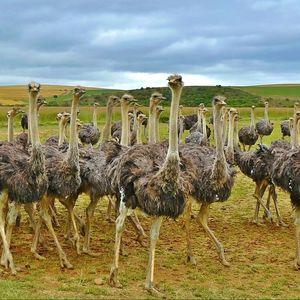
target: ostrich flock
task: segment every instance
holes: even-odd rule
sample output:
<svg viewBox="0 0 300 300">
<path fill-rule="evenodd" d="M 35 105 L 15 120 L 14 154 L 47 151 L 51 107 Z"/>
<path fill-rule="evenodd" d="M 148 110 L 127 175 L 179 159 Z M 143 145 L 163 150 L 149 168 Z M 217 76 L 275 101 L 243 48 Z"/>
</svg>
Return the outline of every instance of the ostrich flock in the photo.
<svg viewBox="0 0 300 300">
<path fill-rule="evenodd" d="M 39 109 L 47 102 L 39 95 L 41 86 L 34 82 L 28 83 L 29 103 L 28 115 L 22 116 L 23 133 L 14 137 L 13 128 L 14 117 L 25 112 L 17 108 L 8 111 L 8 141 L 0 141 L 0 230 L 2 241 L 1 264 L 16 274 L 16 269 L 10 249 L 14 226 L 20 226 L 21 218 L 20 211 L 23 206 L 28 215 L 33 232 L 31 251 L 34 257 L 41 260 L 45 259 L 38 251 L 39 245 L 45 243 L 41 228 L 44 222 L 55 243 L 61 267 L 73 268 L 56 235 L 55 228 L 59 225 L 55 203 L 56 199 L 67 209 L 66 228 L 66 238 L 72 240 L 76 252 L 95 255 L 90 249 L 90 238 L 95 208 L 102 197 L 109 197 L 107 219 L 112 219 L 111 212 L 115 208 L 116 222 L 114 256 L 108 282 L 111 286 L 121 287 L 118 277 L 119 257 L 122 252 L 122 236 L 127 218 L 133 225 L 141 245 L 146 235 L 136 213 L 137 208 L 153 219 L 150 231 L 150 248 L 145 287 L 152 294 L 161 295 L 154 285 L 154 271 L 155 249 L 164 216 L 175 219 L 183 214 L 185 225 L 188 263 L 197 264 L 192 251 L 190 226 L 192 203 L 200 207 L 196 220 L 204 229 L 215 246 L 221 263 L 228 267 L 223 246 L 208 225 L 210 204 L 229 200 L 238 168 L 255 183 L 254 195 L 256 202 L 254 223 L 259 224 L 259 210 L 261 205 L 264 210 L 264 218 L 272 219 L 269 202 L 273 201 L 279 225 L 285 226 L 278 209 L 276 188 L 280 187 L 288 193 L 295 211 L 296 249 L 295 268 L 300 270 L 300 153 L 298 142 L 300 112 L 295 105 L 293 117 L 281 124 L 283 136 L 291 135 L 291 143 L 283 140 L 273 141 L 270 148 L 262 143 L 263 136 L 272 134 L 273 126 L 268 117 L 268 105 L 266 101 L 264 118 L 255 124 L 254 112 L 255 106 L 251 107 L 251 125 L 238 129 L 239 114 L 235 108 L 226 108 L 226 97 L 217 95 L 212 99 L 213 117 L 209 122 L 214 125 L 212 131 L 206 122 L 207 109 L 200 103 L 197 115 L 183 116 L 180 101 L 183 84 L 182 77 L 176 74 L 168 77 L 168 85 L 172 93 L 169 123 L 169 140 L 160 141 L 159 120 L 163 108 L 159 105 L 164 98 L 162 94 L 156 92 L 151 95 L 148 119 L 138 108 L 137 99 L 126 93 L 122 97 L 110 96 L 107 103 L 105 124 L 101 134 L 97 126 L 97 103 L 93 108 L 93 124 L 81 124 L 78 118 L 79 103 L 86 90 L 82 87 L 74 87 L 71 113 L 62 112 L 57 115 L 59 126 L 59 135 L 48 138 L 44 144 L 40 143 L 38 120 Z M 77 200 L 82 193 L 88 194 L 90 200 L 86 210 L 85 220 L 78 216 L 74 208 Z M 112 124 L 113 108 L 120 104 L 122 121 Z M 141 142 L 147 126 L 148 128 L 148 143 Z M 251 146 L 255 144 L 259 137 L 261 142 L 256 150 L 251 151 Z M 190 134 L 182 141 L 184 130 L 189 130 Z M 68 123 L 70 127 L 68 141 L 65 134 Z M 268 197 L 265 204 L 262 197 L 268 189 Z"/>
</svg>

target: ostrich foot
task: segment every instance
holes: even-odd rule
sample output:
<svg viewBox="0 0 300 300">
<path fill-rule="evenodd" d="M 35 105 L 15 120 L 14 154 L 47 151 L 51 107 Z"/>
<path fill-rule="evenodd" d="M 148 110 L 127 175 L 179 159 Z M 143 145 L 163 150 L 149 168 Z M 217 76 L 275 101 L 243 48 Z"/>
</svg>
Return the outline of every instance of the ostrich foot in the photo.
<svg viewBox="0 0 300 300">
<path fill-rule="evenodd" d="M 197 265 L 197 263 L 195 257 L 192 255 L 188 255 L 187 258 L 187 263 L 189 263 L 195 266 Z"/>
<path fill-rule="evenodd" d="M 5 267 L 6 269 L 10 268 L 12 275 L 16 275 L 17 272 L 15 267 L 11 253 L 4 253 L 3 251 L 1 258 L 1 265 Z"/>
<path fill-rule="evenodd" d="M 281 220 L 279 220 L 278 225 L 284 227 L 288 227 L 290 226 Z"/>
<path fill-rule="evenodd" d="M 112 267 L 110 272 L 110 276 L 109 277 L 108 282 L 110 286 L 118 288 L 122 288 L 123 287 L 122 285 L 117 278 L 118 276 L 118 268 L 116 268 Z"/>
<path fill-rule="evenodd" d="M 82 252 L 87 255 L 91 256 L 92 257 L 100 257 L 101 255 L 101 253 L 97 253 L 93 252 L 89 249 L 87 248 L 83 248 Z"/>
<path fill-rule="evenodd" d="M 159 298 L 166 298 L 166 296 L 157 289 L 154 286 L 152 282 L 150 284 L 146 284 L 146 286 L 145 287 L 148 292 L 152 295 Z"/>
<path fill-rule="evenodd" d="M 229 267 L 230 265 L 230 263 L 224 258 L 222 259 L 221 260 L 221 264 L 224 266 Z"/>
<path fill-rule="evenodd" d="M 257 220 L 253 220 L 249 223 L 259 226 L 264 226 L 266 225 L 262 223 Z"/>
<path fill-rule="evenodd" d="M 80 255 L 81 253 L 80 247 L 79 236 L 76 237 L 76 236 L 72 239 L 69 240 L 72 242 L 73 246 L 75 249 L 77 254 Z"/>
<path fill-rule="evenodd" d="M 300 270 L 300 264 L 297 259 L 295 259 L 294 266 L 294 267 L 296 271 Z"/>
<path fill-rule="evenodd" d="M 144 241 L 146 237 L 147 239 L 147 235 L 144 233 L 142 233 L 138 235 L 136 240 L 137 240 L 139 244 L 143 247 L 145 247 Z"/>
<path fill-rule="evenodd" d="M 74 269 L 73 265 L 68 261 L 66 257 L 62 258 L 61 256 L 60 261 L 61 268 L 72 269 Z"/>
<path fill-rule="evenodd" d="M 46 260 L 46 258 L 45 257 L 41 255 L 36 252 L 33 253 L 33 254 L 36 259 L 41 260 Z"/>
</svg>

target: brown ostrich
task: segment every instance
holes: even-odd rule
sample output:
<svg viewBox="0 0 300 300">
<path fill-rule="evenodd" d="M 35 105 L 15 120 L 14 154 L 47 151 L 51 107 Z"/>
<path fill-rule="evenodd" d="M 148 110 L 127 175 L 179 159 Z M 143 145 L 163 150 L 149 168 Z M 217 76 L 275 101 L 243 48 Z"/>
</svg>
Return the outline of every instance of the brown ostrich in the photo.
<svg viewBox="0 0 300 300">
<path fill-rule="evenodd" d="M 242 127 L 239 131 L 239 140 L 241 143 L 243 147 L 243 150 L 246 151 L 246 145 L 249 146 L 248 149 L 249 152 L 253 144 L 254 146 L 258 139 L 258 133 L 256 132 L 255 125 L 255 121 L 254 112 L 255 106 L 252 106 L 251 109 L 251 121 L 250 126 L 246 126 Z"/>
<path fill-rule="evenodd" d="M 149 215 L 155 217 L 155 221 L 152 224 L 150 234 L 150 248 L 149 261 L 146 282 L 145 286 L 147 290 L 156 295 L 161 295 L 154 287 L 154 263 L 155 247 L 159 234 L 159 230 L 164 216 L 175 218 L 183 213 L 185 204 L 185 189 L 183 179 L 183 171 L 181 171 L 178 147 L 178 108 L 181 92 L 183 85 L 181 76 L 177 75 L 173 75 L 168 78 L 170 87 L 172 91 L 172 101 L 170 115 L 169 147 L 162 146 L 163 144 L 154 143 L 146 145 L 136 145 L 131 148 L 120 157 L 117 169 L 118 178 L 117 180 L 120 193 L 120 214 L 117 219 L 116 224 L 115 249 L 115 254 L 109 278 L 109 283 L 114 286 L 120 286 L 118 279 L 119 257 L 121 238 L 124 228 L 124 224 L 126 217 L 131 209 L 138 207 L 144 212 Z"/>
<path fill-rule="evenodd" d="M 62 153 L 53 149 L 50 153 L 46 152 L 46 168 L 49 187 L 48 185 L 47 195 L 40 201 L 40 217 L 36 226 L 35 233 L 31 250 L 37 259 L 43 259 L 43 257 L 38 254 L 37 249 L 41 226 L 44 221 L 55 242 L 59 255 L 60 263 L 61 267 L 71 268 L 73 267 L 68 260 L 59 242 L 52 226 L 52 222 L 50 214 L 50 207 L 54 198 L 58 198 L 61 203 L 67 208 L 70 217 L 75 231 L 74 238 L 74 244 L 78 253 L 80 253 L 79 241 L 79 237 L 73 209 L 74 205 L 73 203 L 77 198 L 78 193 L 77 191 L 81 184 L 79 160 L 79 155 L 77 133 L 77 128 L 76 124 L 78 107 L 81 96 L 85 93 L 85 89 L 81 87 L 77 87 L 74 89 L 71 113 L 70 128 L 69 147 L 67 153 Z"/>
<path fill-rule="evenodd" d="M 256 130 L 260 138 L 261 145 L 262 143 L 263 136 L 270 136 L 273 131 L 273 123 L 269 121 L 268 110 L 269 105 L 268 101 L 265 101 L 264 117 L 265 118 L 256 123 Z"/>
<path fill-rule="evenodd" d="M 29 127 L 31 139 L 31 147 L 28 154 L 12 145 L 10 147 L 8 144 L 0 147 L 0 232 L 3 244 L 3 251 L 1 259 L 1 264 L 10 268 L 14 275 L 16 271 L 12 256 L 9 248 L 11 239 L 12 231 L 16 221 L 16 218 L 20 209 L 21 205 L 40 201 L 47 190 L 47 179 L 45 169 L 44 157 L 39 139 L 37 115 L 37 99 L 40 89 L 40 84 L 32 82 L 28 84 L 29 96 L 29 119 L 30 125 Z M 6 211 L 9 205 L 6 232 L 5 234 L 5 227 Z"/>
</svg>

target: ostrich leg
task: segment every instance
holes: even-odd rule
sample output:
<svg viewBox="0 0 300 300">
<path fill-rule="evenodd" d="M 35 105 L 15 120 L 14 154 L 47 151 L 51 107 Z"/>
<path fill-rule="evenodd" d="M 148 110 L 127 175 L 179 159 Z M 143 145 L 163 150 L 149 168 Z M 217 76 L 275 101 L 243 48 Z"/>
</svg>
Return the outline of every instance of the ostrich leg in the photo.
<svg viewBox="0 0 300 300">
<path fill-rule="evenodd" d="M 191 242 L 190 229 L 191 211 L 192 206 L 192 202 L 190 201 L 188 201 L 186 205 L 184 216 L 185 220 L 186 239 L 187 243 L 187 262 L 189 262 L 193 264 L 194 265 L 196 265 L 196 261 L 194 256 L 192 252 Z"/>
<path fill-rule="evenodd" d="M 294 221 L 296 232 L 296 254 L 295 263 L 294 265 L 296 270 L 300 270 L 300 207 L 296 207 L 295 214 L 295 223 Z"/>
<path fill-rule="evenodd" d="M 16 275 L 16 271 L 12 255 L 10 251 L 8 242 L 6 236 L 5 229 L 5 225 L 6 213 L 8 205 L 8 199 L 7 194 L 2 192 L 1 194 L 0 192 L 0 232 L 2 240 L 3 246 L 3 257 L 5 257 L 5 262 L 4 260 L 3 262 L 1 258 L 1 264 L 3 263 L 6 268 L 10 268 L 13 275 Z"/>
<path fill-rule="evenodd" d="M 272 183 L 270 187 L 270 191 L 274 204 L 276 213 L 278 220 L 278 224 L 284 227 L 288 227 L 289 226 L 285 223 L 283 221 L 279 211 L 277 200 L 277 195 L 275 186 Z"/>
<path fill-rule="evenodd" d="M 122 286 L 118 280 L 119 257 L 121 242 L 122 234 L 125 228 L 124 224 L 126 219 L 127 214 L 129 209 L 126 207 L 124 202 L 122 200 L 124 199 L 121 199 L 120 206 L 120 212 L 118 217 L 116 221 L 116 227 L 115 242 L 114 257 L 113 264 L 111 268 L 109 279 L 109 284 L 112 286 L 118 287 L 122 287 Z"/>
<path fill-rule="evenodd" d="M 144 238 L 147 237 L 142 226 L 141 225 L 137 215 L 135 211 L 133 211 L 129 217 L 128 217 L 134 228 L 138 235 L 137 237 L 137 241 L 139 242 L 141 246 L 144 246 L 143 243 Z"/>
<path fill-rule="evenodd" d="M 225 257 L 224 251 L 224 247 L 223 246 L 220 242 L 215 236 L 212 231 L 208 226 L 209 206 L 209 204 L 207 203 L 203 203 L 200 208 L 199 213 L 196 220 L 197 220 L 198 223 L 202 225 L 204 229 L 209 236 L 213 242 L 216 248 L 221 262 L 224 266 L 228 266 L 231 265 L 227 261 Z"/>
<path fill-rule="evenodd" d="M 37 253 L 37 248 L 42 221 L 44 221 L 49 231 L 53 238 L 57 248 L 59 254 L 60 262 L 61 267 L 64 268 L 65 267 L 69 269 L 72 269 L 73 267 L 69 262 L 64 251 L 63 250 L 58 240 L 52 225 L 52 222 L 51 217 L 49 213 L 49 207 L 51 204 L 51 200 L 45 196 L 44 196 L 40 203 L 40 217 L 38 223 L 37 223 L 31 251 L 34 255 L 36 257 L 40 259 L 44 258 Z"/>
<path fill-rule="evenodd" d="M 154 287 L 154 269 L 155 253 L 155 249 L 157 241 L 159 237 L 159 233 L 163 217 L 159 217 L 152 223 L 150 233 L 150 244 L 149 261 L 148 265 L 146 281 L 145 284 L 145 288 L 152 294 L 156 296 L 160 297 L 164 296 Z"/>
<path fill-rule="evenodd" d="M 109 194 L 107 197 L 109 202 L 108 203 L 107 211 L 106 215 L 106 219 L 109 223 L 113 223 L 114 221 L 111 215 L 113 208 L 114 210 L 115 203 L 114 205 L 113 200 L 111 196 Z"/>
<path fill-rule="evenodd" d="M 257 202 L 256 206 L 255 215 L 253 222 L 254 224 L 259 225 L 260 225 L 259 220 L 258 222 L 258 217 L 260 205 L 263 207 L 266 213 L 266 217 L 272 219 L 271 213 L 270 212 L 263 202 L 262 199 L 263 196 L 267 187 L 269 184 L 270 183 L 266 181 L 262 181 L 264 182 L 256 183 L 256 186 L 255 191 L 253 195 L 256 198 Z"/>
</svg>

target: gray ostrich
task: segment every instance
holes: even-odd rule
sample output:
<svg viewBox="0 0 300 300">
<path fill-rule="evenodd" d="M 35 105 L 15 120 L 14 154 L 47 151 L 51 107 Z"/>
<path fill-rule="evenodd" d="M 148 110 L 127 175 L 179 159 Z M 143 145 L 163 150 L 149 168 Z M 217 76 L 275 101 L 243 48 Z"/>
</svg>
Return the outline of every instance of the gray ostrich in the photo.
<svg viewBox="0 0 300 300">
<path fill-rule="evenodd" d="M 172 99 L 170 115 L 169 145 L 168 149 L 165 144 L 154 143 L 154 139 L 153 134 L 149 131 L 152 143 L 145 145 L 135 145 L 123 154 L 118 161 L 117 172 L 117 185 L 120 192 L 120 213 L 116 222 L 115 250 L 115 254 L 109 278 L 109 283 L 114 286 L 120 286 L 118 279 L 119 259 L 120 245 L 126 217 L 131 209 L 139 208 L 148 215 L 155 217 L 155 221 L 152 224 L 150 234 L 150 248 L 149 261 L 146 282 L 145 286 L 147 290 L 156 295 L 161 295 L 154 287 L 154 263 L 155 247 L 159 234 L 159 230 L 164 216 L 175 218 L 183 213 L 185 204 L 185 189 L 189 189 L 183 185 L 188 181 L 183 180 L 184 173 L 181 169 L 178 147 L 178 108 L 181 92 L 183 85 L 181 76 L 177 75 L 173 75 L 168 78 L 170 87 L 172 91 Z M 153 119 L 149 124 L 154 123 Z"/>
<path fill-rule="evenodd" d="M 254 112 L 255 106 L 252 106 L 251 109 L 251 121 L 250 126 L 245 126 L 240 129 L 238 135 L 239 133 L 239 140 L 240 142 L 243 146 L 243 150 L 246 151 L 246 147 L 244 146 L 248 145 L 248 151 L 250 151 L 252 145 L 255 145 L 258 139 L 258 133 L 256 132 L 255 125 L 255 119 Z"/>
<path fill-rule="evenodd" d="M 40 89 L 40 84 L 32 82 L 28 84 L 29 96 L 29 127 L 31 139 L 31 147 L 28 154 L 12 145 L 5 145 L 0 148 L 0 232 L 3 244 L 3 251 L 1 259 L 1 264 L 10 268 L 12 273 L 16 275 L 16 271 L 12 256 L 9 248 L 11 239 L 12 231 L 15 224 L 17 215 L 21 205 L 40 201 L 47 190 L 47 179 L 45 169 L 44 157 L 39 139 L 37 115 L 37 99 Z M 5 228 L 6 210 L 9 205 L 6 233 Z"/>
<path fill-rule="evenodd" d="M 78 253 L 80 253 L 79 244 L 79 235 L 77 231 L 75 218 L 73 208 L 74 207 L 73 202 L 77 197 L 79 191 L 77 191 L 81 184 L 79 160 L 79 156 L 76 121 L 77 117 L 77 110 L 81 96 L 85 93 L 85 89 L 81 87 L 77 87 L 74 89 L 71 113 L 69 147 L 66 154 L 60 152 L 54 148 L 50 151 L 46 151 L 46 168 L 49 185 L 47 191 L 47 195 L 40 201 L 40 217 L 36 226 L 35 233 L 31 249 L 36 258 L 43 259 L 43 257 L 38 254 L 37 249 L 41 226 L 44 221 L 55 242 L 59 255 L 60 263 L 61 267 L 71 268 L 73 267 L 69 262 L 57 238 L 52 225 L 51 217 L 49 213 L 51 204 L 54 198 L 58 198 L 59 200 L 67 209 L 73 225 L 75 229 L 74 244 Z"/>
<path fill-rule="evenodd" d="M 269 121 L 268 111 L 268 107 L 269 105 L 268 101 L 265 101 L 264 118 L 256 123 L 256 130 L 259 136 L 260 136 L 260 141 L 262 145 L 262 140 L 263 136 L 270 136 L 273 131 L 273 123 Z"/>
<path fill-rule="evenodd" d="M 229 264 L 225 257 L 223 246 L 210 229 L 208 225 L 209 208 L 212 203 L 225 201 L 229 198 L 234 182 L 235 171 L 227 162 L 224 153 L 222 112 L 223 108 L 226 104 L 224 96 L 217 96 L 213 98 L 213 108 L 215 149 L 209 147 L 205 147 L 197 145 L 182 145 L 181 151 L 183 157 L 189 158 L 188 165 L 185 165 L 186 170 L 193 170 L 193 175 L 190 179 L 190 184 L 194 187 L 189 194 L 189 200 L 186 207 L 185 220 L 187 243 L 187 260 L 195 264 L 196 262 L 192 252 L 191 245 L 190 230 L 189 226 L 191 211 L 191 206 L 193 201 L 201 205 L 198 215 L 196 219 L 198 223 L 202 225 L 205 231 L 209 236 L 213 242 L 217 250 L 221 263 L 227 267 Z M 230 134 L 229 138 L 232 138 L 232 134 Z"/>
<path fill-rule="evenodd" d="M 90 145 L 94 145 L 98 143 L 100 136 L 100 132 L 97 125 L 97 108 L 99 105 L 98 103 L 94 103 L 93 108 L 93 123 L 91 124 L 83 124 L 82 128 L 80 129 L 78 134 L 79 138 L 82 143 L 83 144 Z"/>
<path fill-rule="evenodd" d="M 290 194 L 290 197 L 292 205 L 295 209 L 295 218 L 296 246 L 296 254 L 295 261 L 294 265 L 296 270 L 300 270 L 300 180 L 299 182 L 300 174 L 300 149 L 294 148 L 288 151 L 284 151 L 276 155 L 276 159 L 272 165 L 271 172 L 271 177 L 274 184 Z M 300 113 L 294 115 L 293 131 L 295 131 L 293 138 L 297 137 L 298 131 L 298 124 L 300 117 Z M 296 144 L 294 140 L 294 145 Z"/>
</svg>

